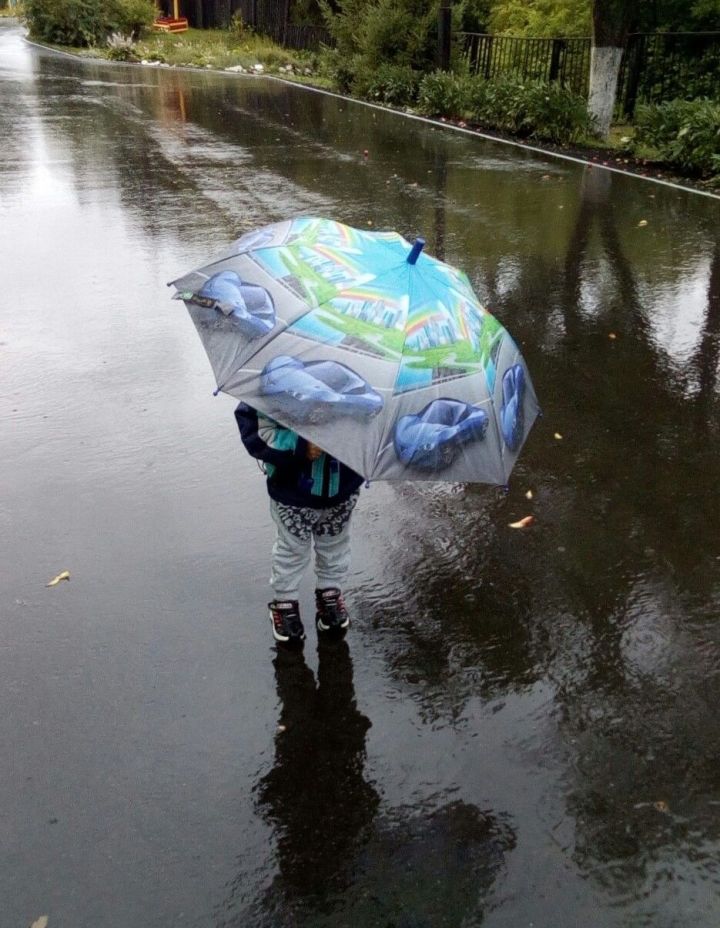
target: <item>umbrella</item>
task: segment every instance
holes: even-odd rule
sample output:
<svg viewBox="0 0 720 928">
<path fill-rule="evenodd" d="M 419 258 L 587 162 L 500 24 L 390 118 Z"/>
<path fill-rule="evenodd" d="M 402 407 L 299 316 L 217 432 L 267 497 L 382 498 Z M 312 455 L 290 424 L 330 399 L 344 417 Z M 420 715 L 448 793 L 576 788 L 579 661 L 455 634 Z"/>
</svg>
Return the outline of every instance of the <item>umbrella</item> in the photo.
<svg viewBox="0 0 720 928">
<path fill-rule="evenodd" d="M 299 217 L 244 235 L 213 261 L 175 280 L 176 298 L 184 300 L 213 368 L 219 390 L 239 398 L 319 446 L 368 479 L 424 479 L 505 484 L 538 410 L 536 395 L 518 347 L 497 319 L 480 305 L 466 274 L 422 252 L 422 238 L 412 245 L 396 232 L 365 232 L 325 218 Z"/>
</svg>

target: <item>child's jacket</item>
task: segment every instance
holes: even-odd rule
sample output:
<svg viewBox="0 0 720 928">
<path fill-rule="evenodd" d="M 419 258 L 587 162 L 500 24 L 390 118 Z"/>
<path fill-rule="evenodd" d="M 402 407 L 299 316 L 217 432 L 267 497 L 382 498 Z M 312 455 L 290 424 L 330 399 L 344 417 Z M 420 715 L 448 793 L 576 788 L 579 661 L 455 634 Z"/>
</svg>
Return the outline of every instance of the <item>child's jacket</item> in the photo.
<svg viewBox="0 0 720 928">
<path fill-rule="evenodd" d="M 306 458 L 307 442 L 293 431 L 288 429 L 244 403 L 240 403 L 234 413 L 245 449 L 254 457 L 263 462 L 267 478 L 267 489 L 271 498 L 283 504 L 321 509 L 334 506 L 348 499 L 362 484 L 363 478 L 345 465 L 324 453 L 313 462 Z"/>
</svg>

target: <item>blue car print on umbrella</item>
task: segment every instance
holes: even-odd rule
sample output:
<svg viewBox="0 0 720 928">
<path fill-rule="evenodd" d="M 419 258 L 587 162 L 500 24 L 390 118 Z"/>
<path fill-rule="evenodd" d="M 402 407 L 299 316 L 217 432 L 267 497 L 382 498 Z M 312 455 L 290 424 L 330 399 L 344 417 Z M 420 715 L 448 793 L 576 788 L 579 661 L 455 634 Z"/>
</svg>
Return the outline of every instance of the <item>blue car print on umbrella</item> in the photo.
<svg viewBox="0 0 720 928">
<path fill-rule="evenodd" d="M 503 376 L 502 385 L 503 400 L 500 412 L 501 431 L 506 445 L 511 451 L 517 450 L 522 442 L 524 431 L 523 403 L 525 388 L 525 377 L 523 367 L 517 364 L 509 368 Z"/>
<path fill-rule="evenodd" d="M 461 447 L 484 437 L 488 426 L 488 417 L 485 411 L 461 401 L 450 399 L 438 399 L 432 401 L 417 414 L 403 416 L 397 421 L 394 432 L 394 446 L 398 459 L 407 466 L 427 470 L 442 470 L 452 463 Z"/>
<path fill-rule="evenodd" d="M 298 423 L 318 423 L 335 416 L 350 416 L 365 420 L 369 419 L 379 413 L 383 406 L 382 397 L 361 377 L 342 363 L 330 360 L 303 362 L 290 356 L 280 355 L 266 364 L 261 375 L 260 393 L 269 400 L 274 411 L 279 414 L 283 413 Z"/>
<path fill-rule="evenodd" d="M 189 301 L 201 306 L 218 310 L 248 339 L 255 339 L 267 334 L 275 327 L 276 317 L 272 298 L 266 289 L 260 286 L 243 282 L 237 272 L 226 270 L 213 275 Z"/>
</svg>

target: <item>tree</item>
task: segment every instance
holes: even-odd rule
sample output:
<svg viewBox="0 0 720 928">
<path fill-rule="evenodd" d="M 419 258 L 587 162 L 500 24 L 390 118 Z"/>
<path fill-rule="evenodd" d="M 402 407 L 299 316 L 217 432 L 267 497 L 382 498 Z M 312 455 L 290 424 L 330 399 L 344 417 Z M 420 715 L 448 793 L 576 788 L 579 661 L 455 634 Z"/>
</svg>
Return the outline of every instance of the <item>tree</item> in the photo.
<svg viewBox="0 0 720 928">
<path fill-rule="evenodd" d="M 489 21 L 489 31 L 494 34 L 502 34 L 515 36 L 544 37 L 587 36 L 590 30 L 590 0 L 496 0 L 491 5 Z"/>
<path fill-rule="evenodd" d="M 592 0 L 592 40 L 588 108 L 595 120 L 597 134 L 604 138 L 608 137 L 614 108 L 619 70 L 624 48 L 636 5 L 632 0 Z"/>
</svg>

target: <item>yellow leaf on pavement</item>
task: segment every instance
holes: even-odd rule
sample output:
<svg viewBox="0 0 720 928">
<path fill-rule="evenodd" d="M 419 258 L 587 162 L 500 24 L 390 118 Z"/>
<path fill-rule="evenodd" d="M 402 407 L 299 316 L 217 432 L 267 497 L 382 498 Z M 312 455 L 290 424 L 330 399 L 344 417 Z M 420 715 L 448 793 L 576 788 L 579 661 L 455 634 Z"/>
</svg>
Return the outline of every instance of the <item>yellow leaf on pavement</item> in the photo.
<svg viewBox="0 0 720 928">
<path fill-rule="evenodd" d="M 65 570 L 56 576 L 46 584 L 47 587 L 51 587 L 55 586 L 64 580 L 70 580 L 70 575 L 69 571 Z"/>
<path fill-rule="evenodd" d="M 49 920 L 47 915 L 43 915 L 33 922 L 30 928 L 47 928 Z"/>
<path fill-rule="evenodd" d="M 509 524 L 509 527 L 517 529 L 524 528 L 530 525 L 535 521 L 533 516 L 529 515 L 515 522 Z"/>
</svg>

